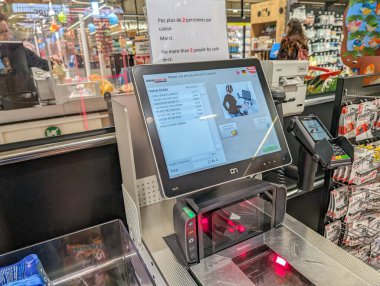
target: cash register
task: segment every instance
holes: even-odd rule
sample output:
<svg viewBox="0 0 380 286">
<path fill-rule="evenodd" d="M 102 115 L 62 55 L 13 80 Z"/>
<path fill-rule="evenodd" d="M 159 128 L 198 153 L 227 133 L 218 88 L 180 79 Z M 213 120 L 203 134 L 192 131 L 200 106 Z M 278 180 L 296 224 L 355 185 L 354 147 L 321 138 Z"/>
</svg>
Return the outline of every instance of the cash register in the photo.
<svg viewBox="0 0 380 286">
<path fill-rule="evenodd" d="M 158 285 L 338 285 L 371 285 L 369 275 L 380 281 L 379 275 L 371 269 L 354 273 L 348 270 L 348 263 L 354 263 L 353 258 L 286 214 L 286 191 L 283 187 L 255 178 L 262 172 L 278 168 L 291 163 L 291 158 L 284 134 L 260 62 L 254 59 L 209 62 L 135 66 L 133 72 L 136 96 L 113 99 L 116 132 L 123 180 L 123 193 L 129 230 L 153 278 Z M 337 271 L 345 276 L 336 275 Z"/>
</svg>

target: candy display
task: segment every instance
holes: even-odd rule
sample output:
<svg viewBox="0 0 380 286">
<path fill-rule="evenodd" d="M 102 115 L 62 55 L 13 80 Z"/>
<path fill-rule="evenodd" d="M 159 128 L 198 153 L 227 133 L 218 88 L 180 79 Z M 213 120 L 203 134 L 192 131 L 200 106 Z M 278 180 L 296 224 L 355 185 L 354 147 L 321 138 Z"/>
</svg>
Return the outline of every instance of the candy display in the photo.
<svg viewBox="0 0 380 286">
<path fill-rule="evenodd" d="M 64 262 L 68 271 L 72 265 L 79 265 L 83 268 L 89 267 L 100 264 L 108 259 L 107 251 L 103 242 L 102 238 L 95 233 L 93 235 L 80 240 L 78 242 L 72 243 L 70 242 L 66 244 L 66 256 Z M 97 286 L 104 285 L 112 285 L 112 277 L 106 272 L 98 271 L 100 272 L 92 273 L 81 278 L 81 284 L 84 280 L 86 286 L 87 285 Z M 72 286 L 83 285 L 77 283 L 79 282 L 75 280 L 67 284 L 68 286 Z"/>
<path fill-rule="evenodd" d="M 110 26 L 109 19 L 105 18 L 97 18 L 95 19 L 94 20 L 94 24 L 96 28 L 96 35 L 95 33 L 97 48 L 99 53 L 108 54 L 112 53 L 113 46 L 112 45 L 112 38 L 110 32 Z"/>
</svg>

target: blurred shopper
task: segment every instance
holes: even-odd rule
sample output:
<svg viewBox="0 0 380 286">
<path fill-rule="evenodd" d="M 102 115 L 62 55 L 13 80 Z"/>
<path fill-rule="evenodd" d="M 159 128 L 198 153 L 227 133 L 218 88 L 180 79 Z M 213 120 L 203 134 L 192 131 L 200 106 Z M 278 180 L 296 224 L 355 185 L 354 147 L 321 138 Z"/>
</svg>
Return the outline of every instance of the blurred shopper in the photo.
<svg viewBox="0 0 380 286">
<path fill-rule="evenodd" d="M 286 35 L 281 42 L 281 45 L 279 50 L 277 60 L 308 60 L 308 51 L 307 38 L 304 31 L 302 24 L 298 19 L 292 19 L 288 22 L 287 27 Z"/>
<path fill-rule="evenodd" d="M 24 45 L 25 47 L 25 52 L 27 61 L 29 68 L 34 67 L 39 68 L 46 71 L 49 71 L 48 61 L 47 60 L 40 57 L 32 51 L 33 50 L 28 47 L 28 45 Z M 10 30 L 8 25 L 7 18 L 4 14 L 0 13 L 0 41 L 10 41 L 15 40 Z M 52 57 L 52 62 L 54 62 L 58 59 Z"/>
</svg>

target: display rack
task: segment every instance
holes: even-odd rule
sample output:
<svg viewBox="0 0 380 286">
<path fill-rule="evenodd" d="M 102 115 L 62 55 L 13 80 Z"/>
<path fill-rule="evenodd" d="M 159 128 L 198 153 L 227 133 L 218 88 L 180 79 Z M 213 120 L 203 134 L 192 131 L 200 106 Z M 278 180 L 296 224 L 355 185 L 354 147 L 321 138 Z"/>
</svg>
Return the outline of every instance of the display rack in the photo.
<svg viewBox="0 0 380 286">
<path fill-rule="evenodd" d="M 340 55 L 341 45 L 343 38 L 343 10 L 333 11 L 319 8 L 319 9 L 312 6 L 301 6 L 292 10 L 290 14 L 290 18 L 296 18 L 303 22 L 307 38 L 309 39 L 309 45 L 310 65 L 329 69 L 330 70 L 342 70 L 343 66 Z"/>
<path fill-rule="evenodd" d="M 250 23 L 238 22 L 240 23 L 228 23 L 227 27 L 228 39 L 229 52 L 231 58 L 244 58 L 249 57 L 250 50 L 251 46 L 251 32 Z M 245 54 L 243 57 L 243 52 Z"/>
<path fill-rule="evenodd" d="M 345 170 L 325 171 L 325 184 L 323 190 L 318 231 L 332 241 L 340 246 L 348 252 L 375 268 L 380 270 L 380 181 L 379 177 L 380 153 L 377 149 L 368 146 L 378 145 L 380 139 L 377 124 L 380 117 L 379 101 L 380 95 L 379 85 L 367 85 L 366 82 L 376 78 L 380 75 L 369 75 L 343 78 L 339 78 L 335 98 L 331 127 L 331 133 L 333 137 L 346 136 L 355 147 L 354 161 L 351 167 Z M 351 113 L 354 108 L 348 109 L 353 104 L 358 104 L 357 113 Z M 363 123 L 362 116 L 368 116 L 370 122 Z M 367 111 L 363 107 L 374 105 Z M 360 137 L 364 130 L 366 132 L 365 136 Z M 348 123 L 347 125 L 341 123 Z"/>
</svg>

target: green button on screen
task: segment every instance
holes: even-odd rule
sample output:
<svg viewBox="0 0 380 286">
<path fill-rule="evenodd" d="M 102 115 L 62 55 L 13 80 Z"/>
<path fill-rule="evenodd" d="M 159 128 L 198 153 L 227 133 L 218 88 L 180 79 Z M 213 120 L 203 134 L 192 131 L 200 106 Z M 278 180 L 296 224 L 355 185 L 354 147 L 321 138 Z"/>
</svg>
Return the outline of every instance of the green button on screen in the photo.
<svg viewBox="0 0 380 286">
<path fill-rule="evenodd" d="M 263 148 L 264 153 L 266 153 L 274 151 L 278 149 L 277 145 L 270 145 Z"/>
</svg>

